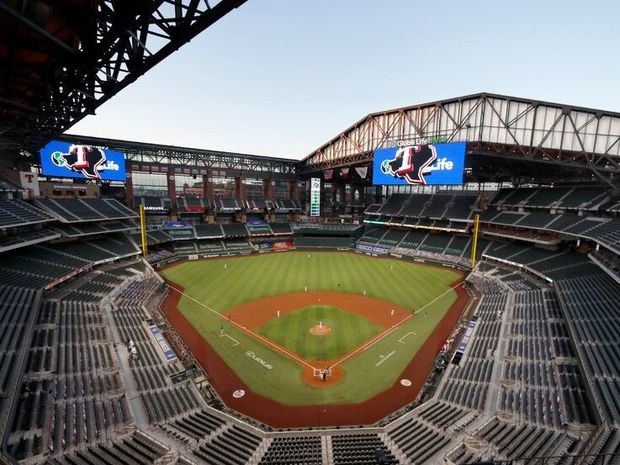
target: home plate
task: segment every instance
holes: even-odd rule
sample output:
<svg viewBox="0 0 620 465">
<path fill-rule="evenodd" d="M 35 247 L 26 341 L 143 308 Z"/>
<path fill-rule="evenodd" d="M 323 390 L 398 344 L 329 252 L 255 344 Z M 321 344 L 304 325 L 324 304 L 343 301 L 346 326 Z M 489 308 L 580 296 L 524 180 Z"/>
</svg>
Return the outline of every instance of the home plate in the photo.
<svg viewBox="0 0 620 465">
<path fill-rule="evenodd" d="M 411 380 L 407 379 L 401 379 L 400 382 L 401 385 L 405 387 L 410 387 L 412 384 Z"/>
</svg>

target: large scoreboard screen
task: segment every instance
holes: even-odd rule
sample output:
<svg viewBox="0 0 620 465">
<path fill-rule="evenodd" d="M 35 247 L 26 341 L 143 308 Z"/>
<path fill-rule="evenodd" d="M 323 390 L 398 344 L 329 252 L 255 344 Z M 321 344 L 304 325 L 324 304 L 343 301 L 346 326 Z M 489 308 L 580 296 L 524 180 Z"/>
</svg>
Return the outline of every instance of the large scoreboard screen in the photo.
<svg viewBox="0 0 620 465">
<path fill-rule="evenodd" d="M 310 191 L 310 217 L 316 217 L 320 216 L 320 207 L 321 185 L 321 178 L 311 178 Z"/>
<path fill-rule="evenodd" d="M 419 145 L 412 145 L 374 150 L 373 171 L 373 185 L 451 185 L 463 183 L 464 162 L 466 146 L 466 142 L 458 142 L 454 143 L 446 143 Z"/>
<path fill-rule="evenodd" d="M 123 153 L 110 150 L 106 148 L 76 144 L 60 141 L 52 141 L 40 150 L 41 166 L 43 175 L 53 177 L 64 177 L 80 179 L 87 179 L 109 181 L 119 181 L 124 182 L 126 178 L 125 167 L 125 157 Z"/>
</svg>

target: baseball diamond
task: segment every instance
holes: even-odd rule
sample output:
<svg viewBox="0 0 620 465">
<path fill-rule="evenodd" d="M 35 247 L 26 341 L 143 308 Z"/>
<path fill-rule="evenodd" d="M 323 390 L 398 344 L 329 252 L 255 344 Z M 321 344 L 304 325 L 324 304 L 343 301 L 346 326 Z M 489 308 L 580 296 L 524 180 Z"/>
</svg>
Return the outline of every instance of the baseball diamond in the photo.
<svg viewBox="0 0 620 465">
<path fill-rule="evenodd" d="M 229 259 L 212 259 L 174 264 L 161 272 L 172 288 L 165 308 L 170 321 L 185 319 L 203 340 L 198 345 L 206 343 L 238 377 L 246 390 L 284 405 L 299 406 L 356 404 L 366 401 L 395 385 L 416 354 L 456 302 L 460 273 L 453 270 L 391 259 L 382 259 L 344 252 L 314 252 L 310 254 L 290 252 L 285 254 L 276 254 Z M 331 366 L 337 379 L 323 385 L 308 377 L 312 369 Z M 333 332 L 320 338 L 310 333 L 312 326 L 328 325 Z M 429 372 L 421 369 L 413 376 L 423 381 Z M 192 346 L 192 337 L 177 326 L 180 334 Z M 255 361 L 257 357 L 274 368 L 267 370 Z M 223 334 L 240 341 L 238 346 Z M 407 333 L 416 335 L 399 342 Z M 217 378 L 219 374 L 209 371 L 210 377 Z M 246 351 L 251 351 L 254 357 L 246 357 Z"/>
</svg>

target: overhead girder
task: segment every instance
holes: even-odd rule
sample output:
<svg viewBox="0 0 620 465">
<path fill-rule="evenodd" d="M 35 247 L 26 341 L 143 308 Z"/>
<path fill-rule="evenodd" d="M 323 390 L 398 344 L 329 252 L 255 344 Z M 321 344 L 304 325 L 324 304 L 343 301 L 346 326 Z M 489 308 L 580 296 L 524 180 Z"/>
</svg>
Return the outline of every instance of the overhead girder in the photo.
<svg viewBox="0 0 620 465">
<path fill-rule="evenodd" d="M 151 165 L 166 166 L 176 168 L 193 168 L 220 169 L 237 172 L 274 173 L 292 175 L 291 179 L 295 178 L 296 169 L 298 161 L 284 158 L 269 157 L 247 154 L 171 146 L 130 141 L 74 135 L 61 135 L 58 139 L 77 144 L 86 144 L 105 147 L 125 153 L 126 159 L 133 165 Z"/>
<path fill-rule="evenodd" d="M 491 94 L 482 93 L 474 95 L 371 114 L 351 126 L 302 160 L 302 171 L 310 171 L 341 166 L 352 163 L 369 163 L 372 159 L 372 153 L 375 149 L 392 146 L 401 140 L 464 141 L 468 142 L 468 153 L 483 156 L 488 154 L 499 155 L 511 159 L 557 164 L 590 170 L 602 180 L 609 182 L 610 176 L 620 176 L 620 114 L 616 113 Z"/>
<path fill-rule="evenodd" d="M 125 1 L 112 0 L 88 1 L 16 0 L 11 2 L 0 2 L 0 79 L 0 139 L 8 146 L 35 151 L 56 135 L 64 131 L 88 114 L 92 114 L 102 104 L 187 42 L 247 0 L 153 0 Z"/>
</svg>

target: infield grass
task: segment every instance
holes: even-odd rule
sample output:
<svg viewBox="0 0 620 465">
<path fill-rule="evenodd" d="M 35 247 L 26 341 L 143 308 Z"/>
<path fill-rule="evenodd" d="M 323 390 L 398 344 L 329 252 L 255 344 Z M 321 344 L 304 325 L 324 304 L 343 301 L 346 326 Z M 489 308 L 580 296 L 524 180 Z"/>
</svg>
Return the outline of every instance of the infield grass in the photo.
<svg viewBox="0 0 620 465">
<path fill-rule="evenodd" d="M 368 340 L 380 332 L 381 328 L 364 318 L 331 306 L 318 305 L 305 307 L 285 315 L 272 319 L 258 331 L 278 344 L 291 350 L 306 360 L 336 360 L 354 348 Z M 332 330 L 328 335 L 315 335 L 310 332 L 310 328 L 319 324 L 327 326 Z"/>
<path fill-rule="evenodd" d="M 276 253 L 236 258 L 224 258 L 183 262 L 162 272 L 166 278 L 183 286 L 186 294 L 200 303 L 183 296 L 178 308 L 250 389 L 259 394 L 289 405 L 306 405 L 352 403 L 361 402 L 386 389 L 398 381 L 398 377 L 456 299 L 457 295 L 449 286 L 462 275 L 454 270 L 394 259 L 380 259 L 352 253 L 316 251 Z M 302 381 L 300 365 L 234 326 L 224 323 L 226 337 L 220 337 L 222 322 L 219 314 L 245 302 L 267 296 L 304 290 L 305 285 L 311 290 L 341 291 L 375 297 L 414 310 L 424 307 L 423 312 L 408 320 L 378 343 L 352 357 L 342 364 L 345 376 L 342 381 L 328 388 L 313 387 Z M 250 350 L 274 366 L 270 371 L 245 354 Z M 235 345 L 230 338 L 240 343 Z"/>
</svg>

